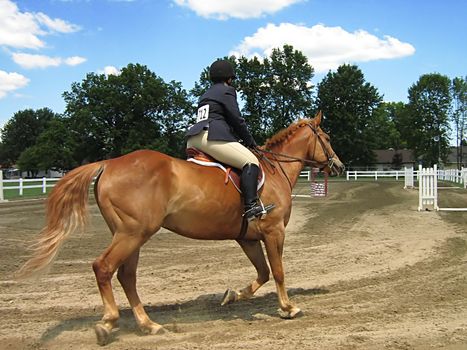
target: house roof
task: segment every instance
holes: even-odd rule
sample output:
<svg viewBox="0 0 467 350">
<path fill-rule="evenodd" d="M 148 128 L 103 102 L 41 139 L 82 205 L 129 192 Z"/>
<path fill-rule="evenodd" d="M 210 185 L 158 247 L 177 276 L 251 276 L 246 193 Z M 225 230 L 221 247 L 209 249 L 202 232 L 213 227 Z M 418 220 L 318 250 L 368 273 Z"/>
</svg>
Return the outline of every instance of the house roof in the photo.
<svg viewBox="0 0 467 350">
<path fill-rule="evenodd" d="M 412 150 L 404 149 L 400 150 L 389 149 L 385 150 L 375 150 L 373 151 L 375 155 L 376 160 L 376 164 L 389 164 L 393 163 L 394 157 L 396 154 L 400 154 L 402 156 L 401 163 L 415 163 L 415 159 Z"/>
</svg>

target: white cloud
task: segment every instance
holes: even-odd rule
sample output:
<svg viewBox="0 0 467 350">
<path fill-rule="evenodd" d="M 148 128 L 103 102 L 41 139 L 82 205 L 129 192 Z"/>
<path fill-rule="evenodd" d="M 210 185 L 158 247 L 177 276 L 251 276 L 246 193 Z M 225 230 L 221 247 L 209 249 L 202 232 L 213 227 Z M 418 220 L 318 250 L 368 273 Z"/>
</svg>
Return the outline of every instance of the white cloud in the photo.
<svg viewBox="0 0 467 350">
<path fill-rule="evenodd" d="M 224 20 L 230 18 L 238 18 L 242 19 L 259 17 L 265 14 L 271 14 L 302 0 L 221 0 L 173 0 L 177 5 L 191 9 L 198 15 L 207 18 L 212 18 Z"/>
<path fill-rule="evenodd" d="M 29 83 L 29 79 L 20 74 L 14 72 L 10 73 L 0 70 L 0 99 L 6 96 L 8 93 L 23 87 Z"/>
<path fill-rule="evenodd" d="M 45 42 L 40 38 L 51 33 L 68 33 L 78 31 L 80 27 L 57 18 L 53 19 L 42 13 L 38 13 L 22 12 L 18 9 L 17 5 L 10 0 L 0 0 L 0 46 L 4 46 L 18 48 L 39 49 L 45 47 Z"/>
<path fill-rule="evenodd" d="M 54 67 L 59 66 L 64 64 L 68 65 L 73 66 L 80 64 L 86 61 L 84 57 L 75 56 L 67 58 L 55 57 L 51 57 L 43 55 L 22 53 L 13 53 L 12 55 L 13 59 L 17 64 L 26 69 L 39 68 Z"/>
<path fill-rule="evenodd" d="M 39 23 L 44 25 L 54 32 L 65 33 L 70 33 L 78 31 L 82 28 L 74 24 L 69 23 L 63 20 L 58 18 L 52 19 L 46 15 L 42 13 L 38 13 L 34 15 L 36 19 Z"/>
<path fill-rule="evenodd" d="M 117 68 L 113 66 L 107 66 L 102 70 L 98 70 L 99 75 L 100 74 L 104 74 L 107 76 L 111 75 L 115 75 L 117 76 L 121 74 L 121 71 Z"/>
<path fill-rule="evenodd" d="M 282 48 L 283 44 L 288 44 L 301 51 L 308 57 L 309 61 L 317 72 L 325 72 L 330 69 L 334 69 L 344 63 L 353 63 L 384 59 L 390 59 L 407 56 L 414 54 L 415 49 L 411 44 L 402 42 L 396 38 L 390 36 L 378 37 L 363 30 L 348 32 L 340 27 L 327 27 L 321 24 L 309 27 L 287 23 L 283 23 L 279 25 L 269 24 L 265 27 L 260 28 L 251 36 L 247 37 L 230 53 L 231 55 L 252 57 L 256 55 L 262 57 L 269 56 L 274 48 Z"/>
<path fill-rule="evenodd" d="M 73 56 L 62 60 L 67 65 L 71 66 L 75 66 L 83 63 L 87 61 L 87 59 L 83 57 L 77 56 Z"/>
</svg>

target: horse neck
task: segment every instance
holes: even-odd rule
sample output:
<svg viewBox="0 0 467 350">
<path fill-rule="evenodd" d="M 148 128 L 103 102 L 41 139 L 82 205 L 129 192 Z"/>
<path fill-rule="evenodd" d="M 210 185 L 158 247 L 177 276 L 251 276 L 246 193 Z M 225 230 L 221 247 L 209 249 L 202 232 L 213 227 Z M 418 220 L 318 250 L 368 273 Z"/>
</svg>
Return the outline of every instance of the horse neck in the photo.
<svg viewBox="0 0 467 350">
<path fill-rule="evenodd" d="M 293 135 L 286 140 L 280 144 L 273 146 L 271 150 L 276 153 L 287 155 L 295 158 L 306 159 L 310 143 L 312 142 L 308 128 L 302 128 Z M 293 186 L 295 185 L 297 181 L 301 171 L 305 163 L 301 161 L 295 161 L 293 162 L 282 162 L 281 165 L 290 181 Z M 284 159 L 286 158 L 279 157 L 279 159 Z"/>
</svg>

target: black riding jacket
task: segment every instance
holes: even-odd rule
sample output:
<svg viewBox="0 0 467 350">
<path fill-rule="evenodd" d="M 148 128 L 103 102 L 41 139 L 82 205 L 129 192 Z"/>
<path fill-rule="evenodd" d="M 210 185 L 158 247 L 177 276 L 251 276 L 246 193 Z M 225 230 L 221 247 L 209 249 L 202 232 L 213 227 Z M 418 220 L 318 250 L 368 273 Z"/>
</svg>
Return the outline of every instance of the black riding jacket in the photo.
<svg viewBox="0 0 467 350">
<path fill-rule="evenodd" d="M 187 136 L 193 136 L 208 128 L 208 140 L 215 141 L 241 141 L 246 146 L 253 146 L 255 142 L 246 125 L 245 121 L 241 116 L 237 100 L 236 90 L 231 86 L 226 85 L 223 83 L 216 83 L 209 88 L 199 99 L 198 108 L 209 105 L 209 114 L 205 120 L 199 121 L 188 130 Z"/>
</svg>

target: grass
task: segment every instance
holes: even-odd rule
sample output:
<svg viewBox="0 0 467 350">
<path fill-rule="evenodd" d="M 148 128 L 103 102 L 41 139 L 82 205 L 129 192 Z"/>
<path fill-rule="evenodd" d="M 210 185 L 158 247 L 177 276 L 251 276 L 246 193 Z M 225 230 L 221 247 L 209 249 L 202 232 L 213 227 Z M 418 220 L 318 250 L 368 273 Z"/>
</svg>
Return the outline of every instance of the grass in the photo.
<svg viewBox="0 0 467 350">
<path fill-rule="evenodd" d="M 3 190 L 5 200 L 15 200 L 24 199 L 41 198 L 45 198 L 52 189 L 52 187 L 46 187 L 46 194 L 42 193 L 42 187 L 38 188 L 23 188 L 23 195 L 19 195 L 19 189 L 15 188 L 16 189 L 10 188 L 19 186 L 19 182 L 7 182 L 9 183 L 4 183 Z M 24 186 L 42 186 L 42 179 L 37 181 L 27 182 L 23 183 Z"/>
<path fill-rule="evenodd" d="M 19 194 L 19 189 L 8 189 L 8 187 L 4 187 L 4 199 L 7 200 L 17 200 L 24 199 L 41 198 L 45 198 L 52 189 L 53 188 L 47 188 L 46 194 L 42 193 L 42 188 L 31 188 L 23 189 L 23 194 L 21 197 Z"/>
</svg>

